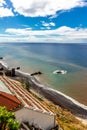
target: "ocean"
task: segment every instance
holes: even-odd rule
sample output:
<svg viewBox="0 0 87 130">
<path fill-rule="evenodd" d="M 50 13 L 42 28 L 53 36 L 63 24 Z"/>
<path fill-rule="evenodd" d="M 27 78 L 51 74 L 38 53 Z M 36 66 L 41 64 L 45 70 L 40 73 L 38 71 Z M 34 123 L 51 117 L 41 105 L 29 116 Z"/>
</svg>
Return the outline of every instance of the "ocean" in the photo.
<svg viewBox="0 0 87 130">
<path fill-rule="evenodd" d="M 18 68 L 16 67 L 20 66 L 21 70 L 28 73 L 33 73 L 39 71 L 40 71 L 44 74 L 36 76 L 43 84 L 49 87 L 59 91 L 73 98 L 83 104 L 87 106 L 87 45 L 83 44 L 66 44 L 48 43 L 0 43 L 0 57 L 1 57 L 5 58 L 2 60 L 7 63 L 11 68 Z M 68 72 L 65 74 L 54 74 L 53 72 L 58 69 L 59 70 L 65 70 Z"/>
</svg>

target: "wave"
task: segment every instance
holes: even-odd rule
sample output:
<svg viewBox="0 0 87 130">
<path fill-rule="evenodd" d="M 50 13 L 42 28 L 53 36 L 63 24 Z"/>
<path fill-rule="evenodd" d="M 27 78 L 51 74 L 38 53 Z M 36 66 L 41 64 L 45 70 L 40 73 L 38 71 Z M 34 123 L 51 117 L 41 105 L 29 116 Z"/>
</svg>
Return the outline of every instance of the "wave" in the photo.
<svg viewBox="0 0 87 130">
<path fill-rule="evenodd" d="M 53 71 L 53 74 L 66 74 L 68 72 L 65 70 L 57 70 Z"/>
</svg>

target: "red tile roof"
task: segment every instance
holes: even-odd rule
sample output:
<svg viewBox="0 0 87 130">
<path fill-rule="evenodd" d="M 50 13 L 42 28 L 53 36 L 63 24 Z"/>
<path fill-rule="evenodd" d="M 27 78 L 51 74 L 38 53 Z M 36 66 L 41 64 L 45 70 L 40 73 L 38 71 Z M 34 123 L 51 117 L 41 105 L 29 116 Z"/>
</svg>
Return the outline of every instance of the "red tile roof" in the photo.
<svg viewBox="0 0 87 130">
<path fill-rule="evenodd" d="M 20 83 L 16 82 L 15 81 L 10 79 L 6 77 L 2 77 L 1 79 L 6 86 L 7 86 L 12 93 L 13 91 L 15 95 L 19 96 L 22 102 L 22 107 L 23 105 L 29 108 L 36 109 L 34 110 L 39 110 L 45 112 L 52 113 L 53 114 L 48 108 L 43 105 L 40 101 L 35 98 L 32 94 L 22 87 Z"/>
<path fill-rule="evenodd" d="M 0 106 L 7 106 L 5 107 L 9 110 L 12 110 L 19 107 L 21 104 L 21 102 L 14 96 L 10 94 L 8 94 L 4 92 L 0 92 Z"/>
</svg>

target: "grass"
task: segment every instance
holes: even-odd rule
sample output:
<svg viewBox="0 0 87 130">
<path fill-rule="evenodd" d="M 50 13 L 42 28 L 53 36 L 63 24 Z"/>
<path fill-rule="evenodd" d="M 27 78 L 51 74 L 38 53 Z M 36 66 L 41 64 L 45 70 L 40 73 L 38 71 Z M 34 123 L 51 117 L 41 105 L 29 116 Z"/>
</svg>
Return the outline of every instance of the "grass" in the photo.
<svg viewBox="0 0 87 130">
<path fill-rule="evenodd" d="M 29 92 L 36 98 L 44 105 L 50 110 L 54 113 L 56 114 L 56 120 L 61 128 L 63 129 L 61 130 L 87 130 L 87 125 L 82 124 L 79 120 L 75 118 L 75 116 L 68 111 L 69 110 L 64 109 L 59 106 L 54 105 L 54 104 L 46 99 L 45 99 L 40 95 L 39 95 L 34 91 L 30 89 L 30 91 Z"/>
<path fill-rule="evenodd" d="M 36 93 L 32 91 L 30 92 L 34 95 L 32 96 L 36 96 L 34 97 L 36 98 L 44 105 L 54 113 L 56 114 L 56 119 L 60 127 L 64 130 L 87 130 L 87 125 L 82 124 L 82 122 L 77 119 L 76 118 L 76 117 L 67 110 L 62 108 L 59 106 L 54 105 L 53 103 L 49 101 L 44 99 L 45 98 L 40 97 L 40 95 L 36 94 Z"/>
</svg>

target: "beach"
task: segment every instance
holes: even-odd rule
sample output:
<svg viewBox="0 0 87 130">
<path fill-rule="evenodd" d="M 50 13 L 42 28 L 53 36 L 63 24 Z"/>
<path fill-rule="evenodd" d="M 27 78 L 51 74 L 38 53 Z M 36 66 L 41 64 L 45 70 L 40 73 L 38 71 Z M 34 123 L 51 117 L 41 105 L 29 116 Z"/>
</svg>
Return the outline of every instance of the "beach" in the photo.
<svg viewBox="0 0 87 130">
<path fill-rule="evenodd" d="M 31 89 L 35 89 L 33 90 L 35 91 L 41 95 L 42 95 L 46 98 L 51 101 L 55 104 L 67 109 L 68 110 L 75 115 L 84 119 L 86 119 L 85 122 L 87 119 L 87 106 L 84 105 L 75 100 L 68 96 L 60 92 L 53 89 L 49 88 L 41 83 L 33 76 L 32 76 L 28 73 L 23 72 L 19 70 L 15 70 L 15 75 L 20 77 L 23 78 L 27 78 L 29 81 L 31 85 Z M 10 70 L 8 66 L 5 64 L 3 63 L 5 62 L 0 62 L 0 66 L 4 68 L 4 69 L 8 71 L 9 70 Z"/>
<path fill-rule="evenodd" d="M 44 74 L 37 76 L 41 83 L 48 87 L 65 94 L 66 95 L 73 98 L 82 104 L 86 105 L 87 107 L 87 93 L 86 95 L 87 89 L 87 78 L 86 80 L 87 74 L 87 62 L 86 64 L 87 58 L 87 47 L 86 45 L 62 44 L 58 44 L 52 43 L 54 44 L 34 43 L 36 44 L 28 43 L 30 44 L 24 43 L 12 43 L 6 44 L 8 43 L 2 43 L 4 44 L 0 44 L 0 53 L 3 58 L 3 61 L 7 63 L 8 64 L 10 68 L 16 68 L 19 66 L 20 66 L 20 70 L 27 73 L 31 73 L 29 74 L 39 71 L 40 71 Z M 68 72 L 65 74 L 59 74 L 57 75 L 53 73 L 53 72 L 58 69 L 59 70 L 64 70 Z"/>
</svg>

